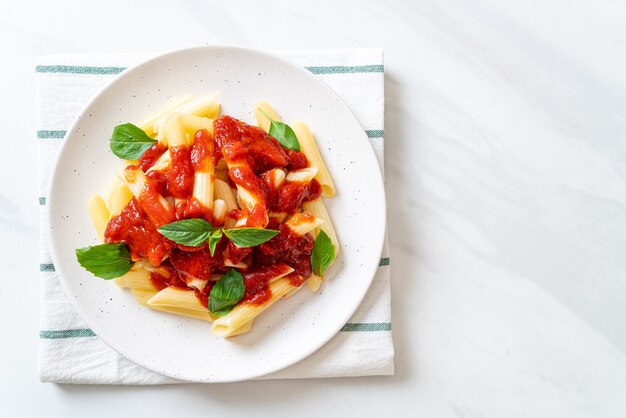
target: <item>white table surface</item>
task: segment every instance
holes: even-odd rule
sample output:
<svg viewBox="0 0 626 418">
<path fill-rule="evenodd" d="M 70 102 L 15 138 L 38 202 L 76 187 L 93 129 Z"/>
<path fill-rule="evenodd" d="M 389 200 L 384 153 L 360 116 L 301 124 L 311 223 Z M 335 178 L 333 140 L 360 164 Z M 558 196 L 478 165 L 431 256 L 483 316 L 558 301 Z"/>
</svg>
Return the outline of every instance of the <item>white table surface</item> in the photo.
<svg viewBox="0 0 626 418">
<path fill-rule="evenodd" d="M 4 137 L 0 183 L 0 219 L 4 280 L 0 301 L 0 417 L 225 416 L 379 416 L 468 417 L 626 417 L 626 18 L 626 5 L 621 1 L 481 1 L 361 2 L 256 2 L 196 1 L 164 7 L 157 2 L 104 1 L 90 9 L 66 0 L 38 4 L 28 1 L 12 2 L 0 12 L 0 93 L 0 121 Z M 37 54 L 156 51 L 208 43 L 237 45 L 267 49 L 383 46 L 386 51 L 386 158 L 393 297 L 393 330 L 396 347 L 396 376 L 382 377 L 149 387 L 108 387 L 41 384 L 37 377 L 38 311 L 38 211 L 34 159 L 34 58 Z"/>
</svg>

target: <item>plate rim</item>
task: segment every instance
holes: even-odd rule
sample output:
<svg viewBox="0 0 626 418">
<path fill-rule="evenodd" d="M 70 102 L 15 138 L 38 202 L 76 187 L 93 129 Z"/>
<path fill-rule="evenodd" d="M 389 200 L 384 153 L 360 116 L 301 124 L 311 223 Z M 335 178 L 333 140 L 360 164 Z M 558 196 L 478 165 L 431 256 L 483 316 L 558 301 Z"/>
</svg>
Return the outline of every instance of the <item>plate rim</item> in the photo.
<svg viewBox="0 0 626 418">
<path fill-rule="evenodd" d="M 386 239 L 386 216 L 387 212 L 384 176 L 374 150 L 360 121 L 341 96 L 325 82 L 312 74 L 305 68 L 287 59 L 267 51 L 230 45 L 206 45 L 175 49 L 149 57 L 134 65 L 128 67 L 100 88 L 82 108 L 71 124 L 57 153 L 47 188 L 49 202 L 46 213 L 48 221 L 47 229 L 49 233 L 50 253 L 64 293 L 82 319 L 94 332 L 99 339 L 117 353 L 138 365 L 163 376 L 188 382 L 221 383 L 244 381 L 268 375 L 287 368 L 309 357 L 336 336 L 361 305 L 373 282 Z M 282 62 L 293 70 L 303 73 L 340 102 L 348 111 L 361 128 L 360 136 L 371 159 L 376 162 L 375 177 L 380 186 L 382 202 L 379 216 L 382 220 L 377 231 L 380 237 L 374 249 L 378 257 L 372 260 L 367 286 L 363 286 L 358 295 L 359 302 L 351 309 L 344 310 L 344 315 L 337 316 L 337 325 L 327 334 L 327 338 L 321 338 L 293 360 L 281 364 L 277 367 L 266 367 L 267 370 L 236 377 L 215 379 L 210 375 L 203 379 L 190 378 L 179 375 L 173 375 L 162 370 L 158 370 L 133 355 L 121 351 L 95 331 L 100 326 L 85 313 L 73 296 L 66 281 L 67 274 L 63 263 L 58 263 L 61 258 L 57 251 L 57 242 L 56 235 L 60 233 L 54 229 L 53 221 L 55 204 L 57 193 L 53 193 L 60 186 L 56 180 L 60 175 L 62 157 L 69 152 L 72 136 L 86 112 L 109 88 L 138 71 L 143 67 L 179 54 L 198 53 L 208 53 L 225 50 L 261 56 Z"/>
</svg>

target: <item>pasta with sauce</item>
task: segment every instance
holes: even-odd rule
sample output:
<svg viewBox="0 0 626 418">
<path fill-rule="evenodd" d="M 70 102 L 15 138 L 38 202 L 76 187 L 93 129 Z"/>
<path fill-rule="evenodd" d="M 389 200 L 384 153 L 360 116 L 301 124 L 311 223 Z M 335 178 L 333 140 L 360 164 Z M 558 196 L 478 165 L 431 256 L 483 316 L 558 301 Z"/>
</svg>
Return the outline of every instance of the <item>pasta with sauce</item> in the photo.
<svg viewBox="0 0 626 418">
<path fill-rule="evenodd" d="M 114 281 L 119 287 L 129 288 L 139 304 L 160 311 L 212 322 L 211 331 L 219 336 L 230 337 L 249 331 L 255 318 L 278 300 L 295 292 L 305 283 L 315 292 L 321 284 L 323 271 L 334 259 L 339 249 L 338 240 L 322 197 L 335 195 L 335 187 L 309 129 L 301 122 L 296 122 L 293 129 L 281 123 L 275 111 L 265 102 L 258 102 L 254 110 L 257 126 L 251 125 L 228 115 L 220 115 L 220 107 L 213 96 L 196 98 L 185 96 L 163 110 L 144 119 L 137 127 L 149 146 L 119 174 L 106 197 L 94 195 L 87 204 L 90 217 L 103 246 L 127 251 L 129 266 Z M 96 273 L 78 258 L 82 266 L 100 277 L 111 278 L 114 272 Z M 279 136 L 272 126 L 286 126 L 289 138 Z M 326 262 L 319 273 L 318 241 Z M 319 233 L 329 240 L 324 249 Z"/>
</svg>

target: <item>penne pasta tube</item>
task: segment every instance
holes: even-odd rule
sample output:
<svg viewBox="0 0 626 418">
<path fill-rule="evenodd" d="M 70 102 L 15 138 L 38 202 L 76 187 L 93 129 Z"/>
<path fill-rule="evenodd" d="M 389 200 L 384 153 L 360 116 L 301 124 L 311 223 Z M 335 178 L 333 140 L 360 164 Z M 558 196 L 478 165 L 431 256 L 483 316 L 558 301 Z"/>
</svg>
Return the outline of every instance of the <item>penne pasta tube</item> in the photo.
<svg viewBox="0 0 626 418">
<path fill-rule="evenodd" d="M 154 190 L 146 186 L 147 179 L 145 175 L 137 165 L 131 165 L 124 170 L 123 177 L 124 182 L 133 195 L 140 203 L 148 216 L 157 227 L 171 222 L 175 219 L 175 214 L 174 209 L 163 196 Z"/>
<path fill-rule="evenodd" d="M 185 278 L 187 286 L 201 291 L 204 289 L 207 284 L 209 280 L 207 279 L 202 279 L 194 277 L 189 276 Z"/>
<path fill-rule="evenodd" d="M 292 231 L 298 235 L 302 236 L 313 230 L 323 224 L 324 221 L 322 219 L 318 218 L 307 212 L 303 212 L 301 213 L 297 213 L 291 216 L 285 223 Z"/>
<path fill-rule="evenodd" d="M 138 289 L 131 289 L 131 292 L 136 301 L 141 305 L 158 311 L 184 316 L 209 322 L 213 322 L 215 318 L 207 309 L 200 311 L 168 306 L 149 305 L 148 301 L 156 295 L 157 291 Z"/>
<path fill-rule="evenodd" d="M 212 210 L 214 197 L 214 165 L 213 160 L 214 146 L 212 136 L 205 130 L 199 130 L 195 135 L 192 150 L 192 155 L 198 155 L 197 159 L 192 158 L 193 167 L 195 172 L 194 177 L 193 197 L 205 208 L 210 211 Z"/>
<path fill-rule="evenodd" d="M 233 332 L 252 320 L 292 289 L 297 286 L 291 285 L 291 280 L 284 277 L 294 272 L 293 268 L 283 264 L 282 270 L 273 277 L 269 283 L 270 298 L 262 304 L 252 304 L 244 302 L 237 305 L 233 310 L 223 317 L 216 319 L 211 329 L 212 332 L 220 336 L 233 336 Z"/>
<path fill-rule="evenodd" d="M 237 201 L 240 207 L 245 210 L 246 215 L 254 213 L 258 216 L 252 217 L 246 216 L 246 222 L 243 226 L 262 228 L 266 226 L 269 221 L 265 204 L 265 201 L 260 197 L 258 197 L 249 191 L 243 186 L 237 184 Z"/>
<path fill-rule="evenodd" d="M 280 121 L 280 119 L 273 108 L 265 101 L 258 101 L 254 106 L 253 112 L 258 126 L 266 132 L 269 133 L 270 123 L 270 120 L 258 109 L 262 109 L 271 119 L 276 121 Z"/>
<path fill-rule="evenodd" d="M 269 211 L 268 214 L 269 218 L 277 220 L 280 223 L 282 223 L 288 215 L 288 213 L 286 212 L 279 212 Z"/>
<path fill-rule="evenodd" d="M 333 244 L 335 251 L 335 257 L 339 252 L 339 245 L 337 235 L 332 223 L 332 222 L 322 198 L 320 198 L 313 201 L 306 202 L 302 204 L 303 209 L 311 214 L 317 218 L 318 218 L 324 221 L 318 228 L 324 231 L 328 236 Z M 316 233 L 313 235 L 317 235 L 317 231 Z"/>
<path fill-rule="evenodd" d="M 309 291 L 316 292 L 321 286 L 321 284 L 323 280 L 323 278 L 319 276 L 314 273 L 310 274 L 312 275 L 306 280 L 307 287 L 311 290 Z"/>
<path fill-rule="evenodd" d="M 216 335 L 226 337 L 233 336 L 233 332 L 247 323 L 252 321 L 259 315 L 293 289 L 298 287 L 291 284 L 291 280 L 287 278 L 281 278 L 269 284 L 271 295 L 267 301 L 259 305 L 244 303 L 237 305 L 233 310 L 223 317 L 216 319 L 210 330 Z"/>
<path fill-rule="evenodd" d="M 226 207 L 226 203 L 221 199 L 216 199 L 213 203 L 213 218 L 217 223 L 222 224 L 225 222 L 227 209 Z"/>
<path fill-rule="evenodd" d="M 188 290 L 168 287 L 161 290 L 146 302 L 150 306 L 163 306 L 176 307 L 190 310 L 203 311 L 203 312 L 208 311 L 206 307 L 202 305 L 195 295 L 194 290 Z"/>
<path fill-rule="evenodd" d="M 131 293 L 136 301 L 141 305 L 144 306 L 148 306 L 147 301 L 151 299 L 158 292 L 157 290 L 141 289 L 137 288 L 133 289 L 131 287 Z"/>
<path fill-rule="evenodd" d="M 306 155 L 311 167 L 314 167 L 318 169 L 315 177 L 322 187 L 322 196 L 327 197 L 331 197 L 336 194 L 336 190 L 329 172 L 323 159 L 313 136 L 307 125 L 299 121 L 295 121 L 291 126 L 299 142 L 301 151 Z"/>
<path fill-rule="evenodd" d="M 311 167 L 305 168 L 300 170 L 292 171 L 285 177 L 288 182 L 296 182 L 309 183 L 314 178 L 318 171 L 317 167 Z"/>
<path fill-rule="evenodd" d="M 188 114 L 181 114 L 180 116 L 183 128 L 186 134 L 193 138 L 197 131 L 202 129 L 206 129 L 212 136 L 214 132 L 213 123 L 213 119 L 205 117 Z"/>
<path fill-rule="evenodd" d="M 168 146 L 172 147 L 184 145 L 188 145 L 184 128 L 183 129 L 182 119 L 180 114 L 175 114 L 169 118 L 165 126 L 165 136 Z"/>
<path fill-rule="evenodd" d="M 171 164 L 172 160 L 172 156 L 170 151 L 169 149 L 164 152 L 154 164 L 154 165 L 147 170 L 147 172 L 156 171 L 162 171 L 167 169 Z"/>
<path fill-rule="evenodd" d="M 104 243 L 104 233 L 107 227 L 110 216 L 109 212 L 103 200 L 99 195 L 95 194 L 91 196 L 88 202 L 88 212 L 90 216 L 91 221 L 95 229 L 97 234 L 100 241 Z"/>
<path fill-rule="evenodd" d="M 213 180 L 211 172 L 196 172 L 194 176 L 194 180 L 193 197 L 205 207 L 206 209 L 211 210 L 213 206 Z"/>
<path fill-rule="evenodd" d="M 221 108 L 220 104 L 216 101 L 217 93 L 210 94 L 212 95 L 198 97 L 181 105 L 177 110 L 181 113 L 207 117 L 211 119 L 216 119 L 219 114 Z"/>
<path fill-rule="evenodd" d="M 121 277 L 120 277 L 113 279 L 113 281 L 118 287 L 122 288 L 126 288 L 128 287 L 125 280 L 123 276 Z"/>
<path fill-rule="evenodd" d="M 142 268 L 135 269 L 134 266 L 131 270 L 124 275 L 120 277 L 125 282 L 125 287 L 129 287 L 133 289 L 157 290 L 152 282 L 150 278 L 151 272 Z"/>
<path fill-rule="evenodd" d="M 136 127 L 137 126 L 143 130 L 149 136 L 153 136 L 156 132 L 155 127 L 158 120 L 162 118 L 167 114 L 175 110 L 184 104 L 192 100 L 194 96 L 190 95 L 184 95 L 177 99 L 172 103 L 161 109 L 148 117 L 137 123 Z"/>
<path fill-rule="evenodd" d="M 283 183 L 285 181 L 286 175 L 284 170 L 275 168 L 266 172 L 264 175 L 268 176 L 266 180 L 271 185 L 276 189 L 280 188 L 280 187 Z"/>
<path fill-rule="evenodd" d="M 231 187 L 224 181 L 216 179 L 214 183 L 215 193 L 216 198 L 224 201 L 227 209 L 229 211 L 236 209 L 238 209 L 235 193 Z"/>
<path fill-rule="evenodd" d="M 114 217 L 119 215 L 122 211 L 129 203 L 133 196 L 131 192 L 123 181 L 117 177 L 115 177 L 111 189 L 108 200 L 109 216 L 109 220 Z"/>
</svg>

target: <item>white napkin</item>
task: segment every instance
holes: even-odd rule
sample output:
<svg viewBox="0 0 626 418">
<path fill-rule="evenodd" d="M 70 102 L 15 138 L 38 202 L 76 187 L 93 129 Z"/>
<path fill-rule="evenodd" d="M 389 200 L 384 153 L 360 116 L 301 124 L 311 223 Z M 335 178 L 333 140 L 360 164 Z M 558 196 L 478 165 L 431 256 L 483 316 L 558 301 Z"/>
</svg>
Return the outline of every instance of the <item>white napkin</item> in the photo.
<svg viewBox="0 0 626 418">
<path fill-rule="evenodd" d="M 80 111 L 99 90 L 125 68 L 147 59 L 150 55 L 90 55 L 39 56 L 36 72 L 38 90 L 37 111 L 37 138 L 39 149 L 41 227 L 40 246 L 41 295 L 41 318 L 39 372 L 43 382 L 94 384 L 160 384 L 181 382 L 141 367 L 115 352 L 93 333 L 74 309 L 62 289 L 50 255 L 46 201 L 48 194 L 47 187 L 56 156 L 66 131 Z M 337 335 L 315 353 L 298 363 L 262 378 L 300 378 L 381 375 L 393 375 L 393 344 L 391 336 L 391 304 L 388 248 L 385 244 L 379 268 L 369 291 L 356 313 Z M 384 125 L 384 82 L 382 49 L 341 49 L 337 50 L 314 50 L 280 51 L 278 55 L 305 67 L 332 87 L 345 101 L 355 114 L 366 131 L 382 167 L 383 163 Z"/>
</svg>

